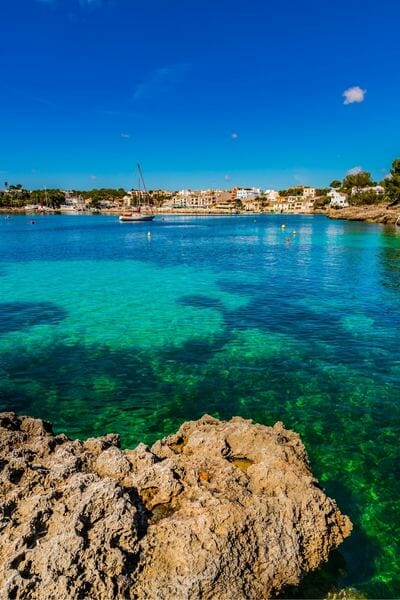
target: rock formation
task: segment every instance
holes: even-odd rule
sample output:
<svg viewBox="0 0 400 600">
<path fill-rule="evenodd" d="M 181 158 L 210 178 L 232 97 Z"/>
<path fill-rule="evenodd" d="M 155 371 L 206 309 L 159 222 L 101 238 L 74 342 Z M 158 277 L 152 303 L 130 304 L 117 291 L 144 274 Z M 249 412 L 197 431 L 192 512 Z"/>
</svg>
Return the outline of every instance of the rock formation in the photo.
<svg viewBox="0 0 400 600">
<path fill-rule="evenodd" d="M 118 435 L 108 435 L 83 442 L 52 433 L 51 425 L 44 421 L 3 412 L 0 416 L 0 598 L 66 600 L 78 598 L 94 600 L 135 599 L 183 600 L 200 598 L 217 600 L 264 599 L 275 595 L 287 585 L 296 585 L 303 574 L 318 567 L 351 531 L 350 519 L 340 513 L 334 501 L 327 497 L 311 473 L 306 453 L 299 436 L 278 423 L 273 427 L 262 426 L 237 417 L 224 423 L 206 415 L 198 421 L 185 423 L 176 434 L 155 443 L 151 449 L 141 444 L 134 450 L 120 450 Z"/>
<path fill-rule="evenodd" d="M 315 210 L 316 213 L 326 214 L 329 218 L 336 219 L 341 219 L 357 221 L 365 221 L 373 223 L 394 224 L 400 220 L 400 206 L 391 206 L 386 203 L 380 203 L 380 204 L 352 206 L 341 208 L 332 208 L 328 205 L 326 208 Z"/>
</svg>

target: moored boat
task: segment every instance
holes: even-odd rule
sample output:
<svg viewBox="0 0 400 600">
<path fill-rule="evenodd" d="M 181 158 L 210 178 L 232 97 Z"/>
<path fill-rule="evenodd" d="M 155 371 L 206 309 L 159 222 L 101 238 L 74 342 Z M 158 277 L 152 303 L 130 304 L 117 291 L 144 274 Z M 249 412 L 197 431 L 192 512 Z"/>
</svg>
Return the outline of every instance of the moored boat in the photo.
<svg viewBox="0 0 400 600">
<path fill-rule="evenodd" d="M 152 210 L 149 201 L 149 195 L 147 191 L 143 176 L 142 170 L 140 164 L 137 165 L 139 176 L 139 187 L 143 186 L 143 194 L 147 201 L 147 204 L 141 205 L 139 200 L 139 205 L 133 208 L 129 211 L 122 213 L 119 217 L 119 222 L 133 222 L 152 221 L 156 216 L 150 211 Z"/>
<path fill-rule="evenodd" d="M 147 221 L 151 221 L 154 219 L 155 215 L 151 214 L 141 213 L 140 211 L 136 211 L 138 212 L 122 213 L 119 217 L 119 221 L 122 222 L 134 222 Z"/>
</svg>

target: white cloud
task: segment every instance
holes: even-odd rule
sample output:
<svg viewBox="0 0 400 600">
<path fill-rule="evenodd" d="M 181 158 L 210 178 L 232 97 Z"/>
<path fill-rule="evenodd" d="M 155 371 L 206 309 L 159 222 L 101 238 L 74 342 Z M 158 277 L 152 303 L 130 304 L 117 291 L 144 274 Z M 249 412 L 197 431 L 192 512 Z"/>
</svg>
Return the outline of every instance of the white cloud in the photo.
<svg viewBox="0 0 400 600">
<path fill-rule="evenodd" d="M 120 135 L 120 137 L 126 139 L 130 139 L 131 135 L 129 133 L 123 132 Z"/>
<path fill-rule="evenodd" d="M 227 173 L 224 177 L 225 182 L 226 181 L 229 181 L 231 179 L 229 175 Z"/>
<path fill-rule="evenodd" d="M 232 132 L 230 137 L 232 138 L 230 139 L 236 139 L 238 138 L 238 134 L 236 132 Z"/>
<path fill-rule="evenodd" d="M 363 170 L 361 166 L 355 166 L 347 171 L 347 175 L 355 175 L 361 173 Z"/>
<path fill-rule="evenodd" d="M 95 175 L 90 175 L 90 179 L 92 180 L 96 180 L 97 178 L 97 176 Z"/>
<path fill-rule="evenodd" d="M 166 96 L 172 89 L 183 77 L 188 68 L 188 64 L 175 64 L 155 69 L 147 74 L 142 81 L 137 84 L 134 90 L 132 98 L 136 101 L 149 98 L 157 95 L 160 96 Z"/>
<path fill-rule="evenodd" d="M 342 95 L 344 98 L 344 104 L 347 105 L 355 103 L 360 103 L 364 101 L 367 90 L 363 89 L 358 86 L 354 86 L 345 90 Z"/>
</svg>

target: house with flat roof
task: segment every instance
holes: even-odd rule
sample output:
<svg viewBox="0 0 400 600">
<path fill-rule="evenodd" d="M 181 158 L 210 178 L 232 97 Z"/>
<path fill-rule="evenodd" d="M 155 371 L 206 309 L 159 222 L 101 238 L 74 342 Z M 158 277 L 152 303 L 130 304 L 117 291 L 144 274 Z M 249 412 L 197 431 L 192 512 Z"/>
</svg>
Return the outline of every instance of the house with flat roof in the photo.
<svg viewBox="0 0 400 600">
<path fill-rule="evenodd" d="M 239 200 L 254 199 L 261 195 L 261 188 L 251 187 L 249 188 L 234 188 L 235 198 L 235 199 Z"/>
<path fill-rule="evenodd" d="M 307 198 L 314 199 L 316 196 L 316 188 L 310 187 L 303 187 L 302 194 L 303 198 Z"/>
<path fill-rule="evenodd" d="M 338 191 L 335 189 L 331 189 L 328 193 L 327 195 L 330 199 L 330 206 L 336 208 L 341 208 L 348 207 L 349 205 L 347 198 L 347 194 L 342 193 Z"/>
<path fill-rule="evenodd" d="M 377 185 L 373 186 L 361 187 L 353 186 L 351 191 L 351 195 L 357 194 L 361 192 L 374 192 L 378 195 L 383 195 L 385 191 L 384 187 L 380 185 Z"/>
<path fill-rule="evenodd" d="M 269 202 L 273 202 L 278 200 L 279 198 L 279 191 L 271 189 L 266 189 L 263 194 Z"/>
<path fill-rule="evenodd" d="M 314 203 L 313 199 L 303 197 L 294 195 L 295 196 L 288 196 L 279 198 L 273 205 L 274 212 L 287 213 L 312 213 L 314 209 Z"/>
</svg>

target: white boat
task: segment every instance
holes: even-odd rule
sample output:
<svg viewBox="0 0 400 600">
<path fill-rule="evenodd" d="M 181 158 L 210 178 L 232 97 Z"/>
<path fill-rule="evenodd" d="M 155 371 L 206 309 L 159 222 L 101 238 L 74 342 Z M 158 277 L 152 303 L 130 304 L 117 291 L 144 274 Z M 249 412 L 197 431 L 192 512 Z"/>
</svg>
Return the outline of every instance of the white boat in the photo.
<svg viewBox="0 0 400 600">
<path fill-rule="evenodd" d="M 141 213 L 139 211 L 137 212 L 124 213 L 119 216 L 119 221 L 122 222 L 129 222 L 152 221 L 156 215 Z"/>
<path fill-rule="evenodd" d="M 133 208 L 129 211 L 122 213 L 119 217 L 119 222 L 134 222 L 151 221 L 156 217 L 151 211 L 151 207 L 149 203 L 149 195 L 147 191 L 143 176 L 142 170 L 140 164 L 137 165 L 139 176 L 139 188 L 143 187 L 143 197 L 147 200 L 147 204 L 141 204 L 139 199 L 139 205 Z"/>
</svg>

